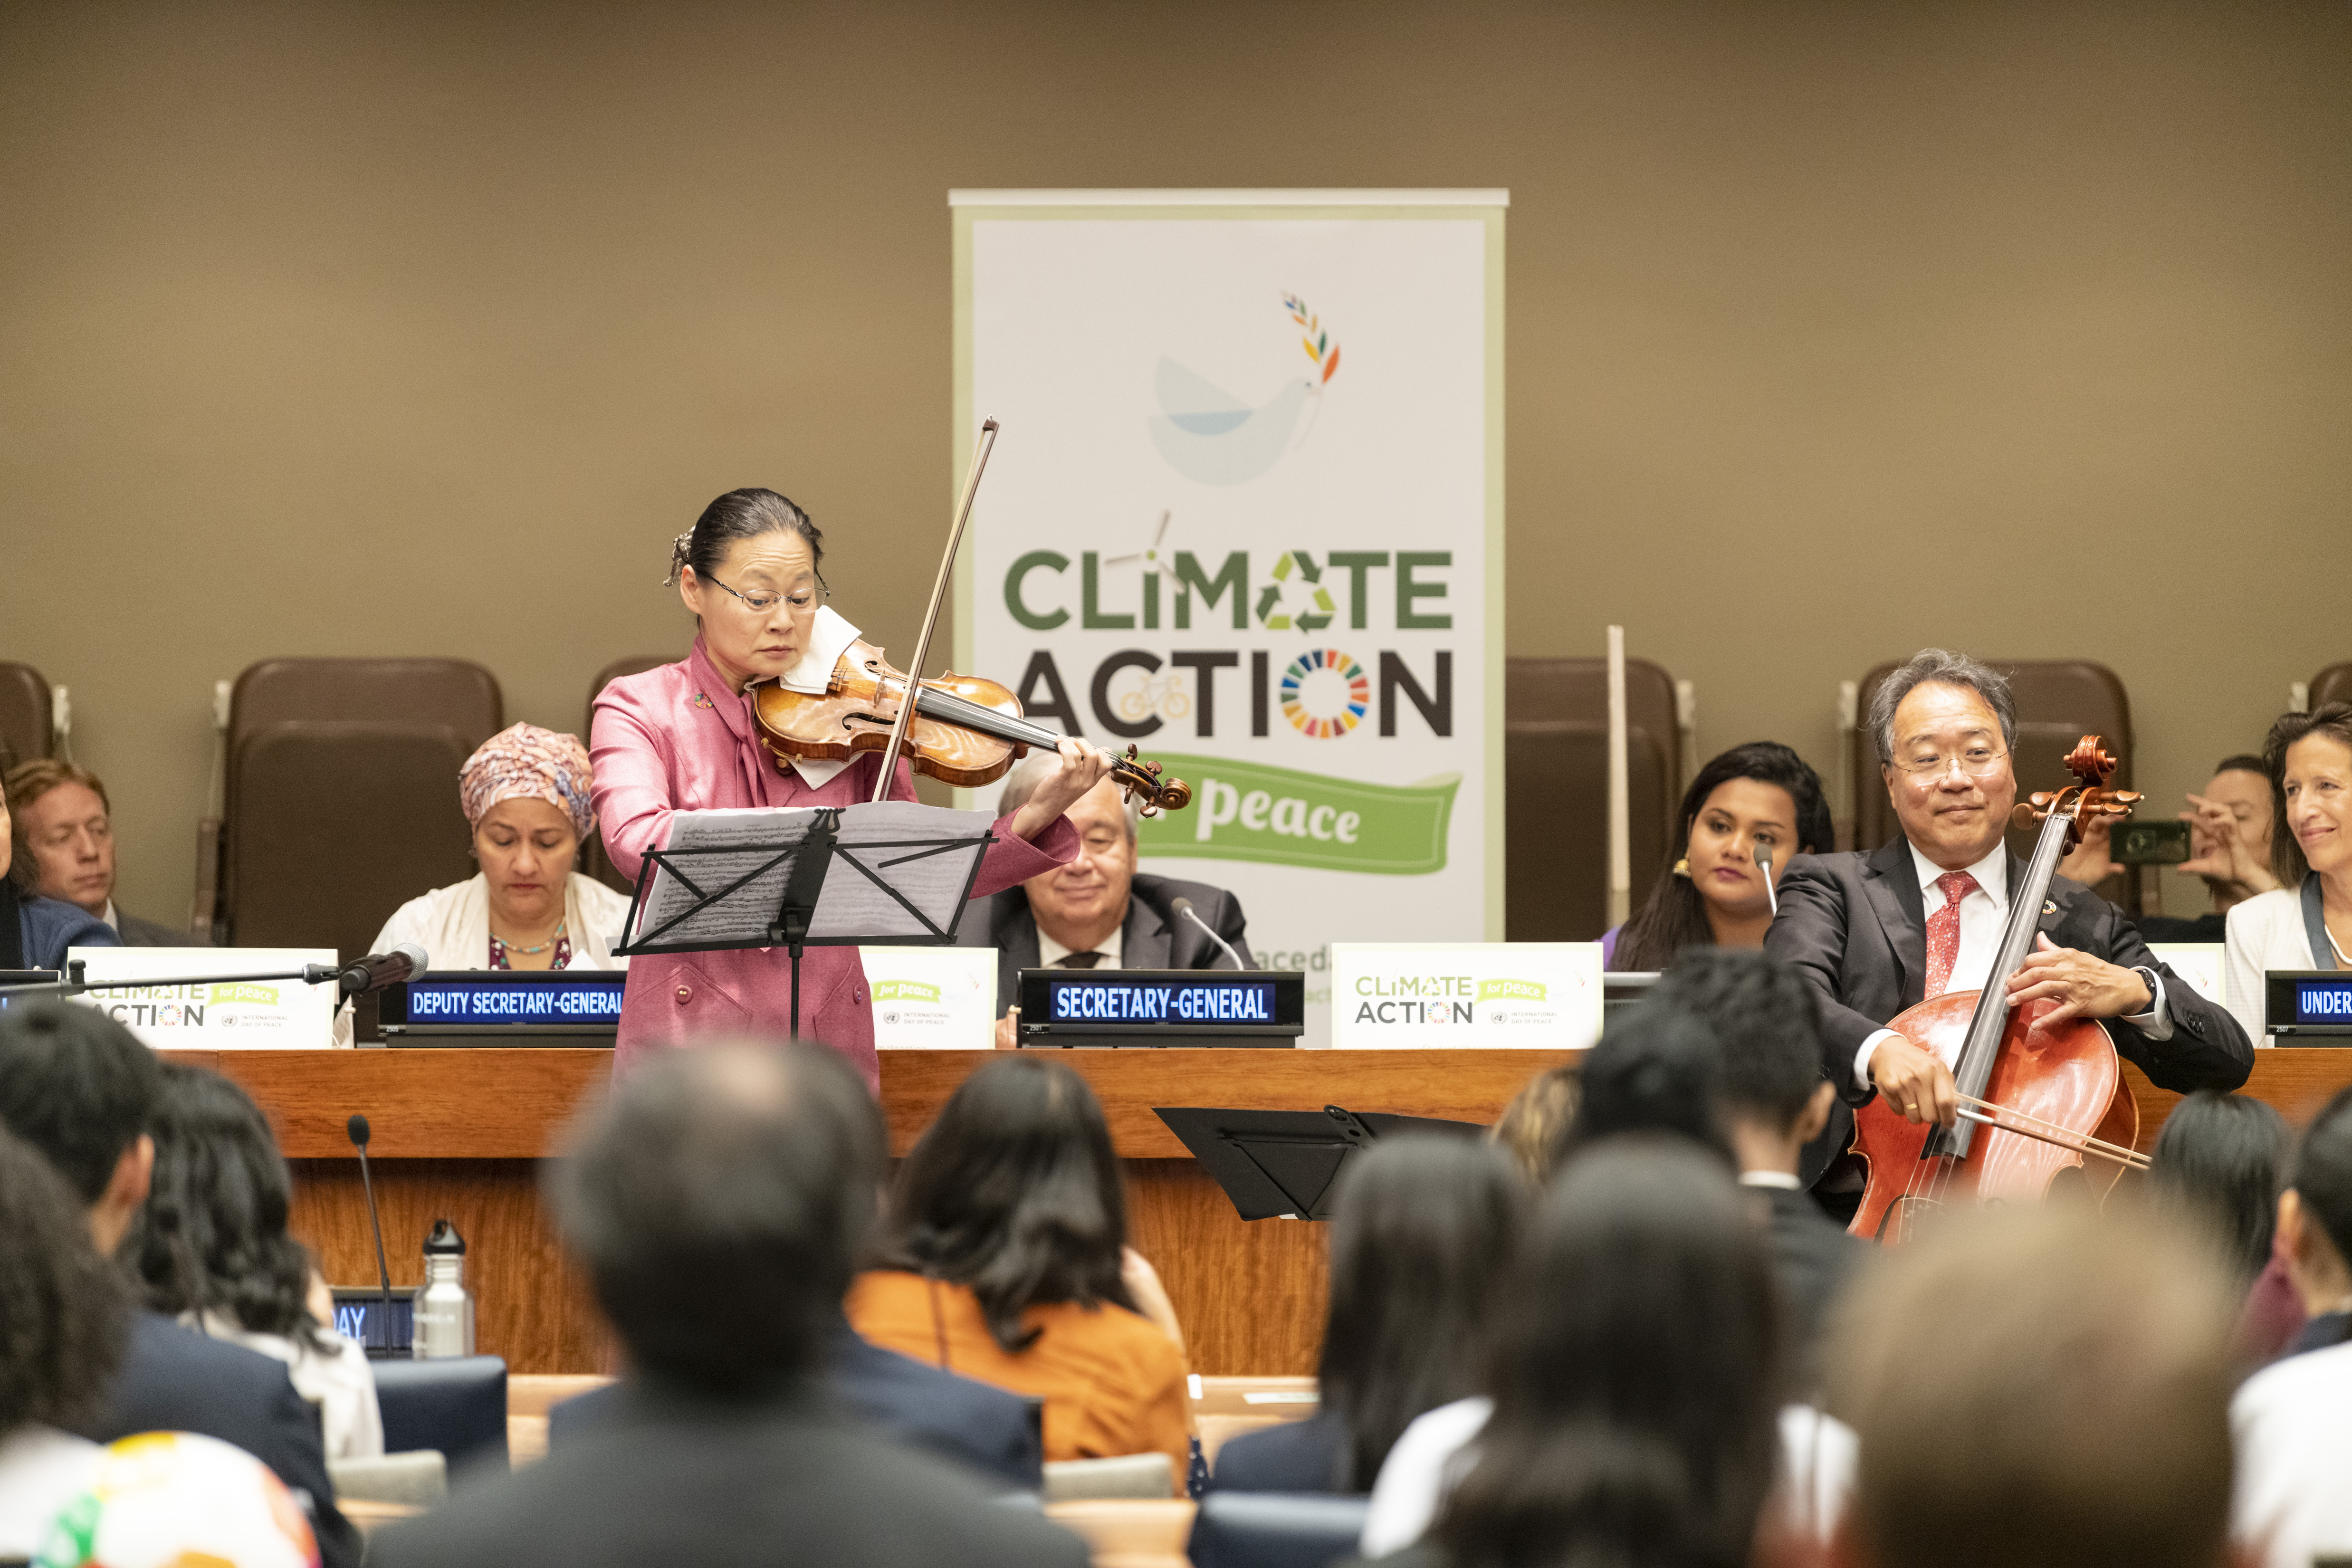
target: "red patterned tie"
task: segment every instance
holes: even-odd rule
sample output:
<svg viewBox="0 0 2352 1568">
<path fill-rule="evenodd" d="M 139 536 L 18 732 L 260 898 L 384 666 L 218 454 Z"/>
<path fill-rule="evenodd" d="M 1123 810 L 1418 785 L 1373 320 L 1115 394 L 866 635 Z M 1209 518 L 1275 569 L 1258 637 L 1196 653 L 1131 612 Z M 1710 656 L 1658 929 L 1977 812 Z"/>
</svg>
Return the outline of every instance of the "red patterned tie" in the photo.
<svg viewBox="0 0 2352 1568">
<path fill-rule="evenodd" d="M 1970 872 L 1958 871 L 1942 874 L 1935 883 L 1945 897 L 1945 904 L 1927 918 L 1926 924 L 1927 973 L 1925 997 L 1930 999 L 1941 994 L 1948 987 L 1960 941 L 1960 902 L 1969 895 L 1979 887 Z"/>
</svg>

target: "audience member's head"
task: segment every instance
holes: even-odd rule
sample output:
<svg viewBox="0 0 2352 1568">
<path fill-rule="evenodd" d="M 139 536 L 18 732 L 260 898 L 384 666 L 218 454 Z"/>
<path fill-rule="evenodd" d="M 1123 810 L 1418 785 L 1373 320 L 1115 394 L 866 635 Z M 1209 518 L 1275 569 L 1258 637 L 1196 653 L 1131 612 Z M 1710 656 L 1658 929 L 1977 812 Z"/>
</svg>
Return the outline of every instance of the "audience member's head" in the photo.
<svg viewBox="0 0 2352 1568">
<path fill-rule="evenodd" d="M 1065 1064 L 1024 1055 L 990 1061 L 963 1081 L 898 1169 L 881 1253 L 884 1263 L 971 1288 L 992 1337 L 1009 1352 L 1024 1349 L 1038 1336 L 1021 1321 L 1031 1305 L 1058 1302 L 1137 1306 L 1120 1276 L 1127 1226 L 1122 1177 L 1099 1104 L 1085 1079 Z"/>
<path fill-rule="evenodd" d="M 1081 941 L 1089 946 L 1126 919 L 1134 878 L 1140 807 L 1111 780 L 1106 780 L 1072 805 L 1065 814 L 1079 838 L 1079 852 L 1072 860 L 1029 879 L 1024 885 L 1031 910 L 1042 931 L 1066 945 Z M 1040 753 L 1024 760 L 1008 772 L 996 809 L 1004 816 L 1018 812 L 1057 764 L 1055 758 Z"/>
<path fill-rule="evenodd" d="M 471 829 L 473 854 L 481 868 L 490 902 L 492 930 L 535 931 L 563 919 L 567 890 L 580 846 L 595 833 L 589 752 L 576 737 L 519 722 L 484 742 L 467 761 L 460 775 L 460 802 Z"/>
<path fill-rule="evenodd" d="M 1645 1006 L 1677 1009 L 1696 1018 L 1711 1032 L 1717 1051 L 1717 1085 L 1723 1117 L 1742 1169 L 1795 1173 L 1801 1150 L 1825 1126 L 1836 1090 L 1822 1076 L 1818 994 L 1794 971 L 1755 952 L 1720 949 L 1691 952 L 1664 976 L 1645 1001 Z"/>
<path fill-rule="evenodd" d="M 1702 767 L 1684 797 L 1670 854 L 1675 861 L 1619 934 L 1611 962 L 1618 971 L 1650 971 L 1666 968 L 1687 949 L 1720 944 L 1729 925 L 1769 921 L 1772 897 L 1754 857 L 1760 847 L 1768 855 L 1776 879 L 1793 854 L 1828 851 L 1835 847 L 1831 815 L 1819 776 L 1794 751 L 1778 742 L 1759 742 L 1734 747 Z"/>
<path fill-rule="evenodd" d="M 2230 1334 L 2237 1300 L 2200 1238 L 2150 1214 L 2058 1205 L 1965 1213 L 1896 1250 L 1855 1286 L 1839 1316 L 1833 1405 L 1857 1431 L 1860 1456 L 1855 1500 L 1847 1516 L 1844 1561 L 1872 1568 L 2216 1568 L 2222 1563 L 2231 1485 Z"/>
<path fill-rule="evenodd" d="M 1339 1490 L 1369 1491 L 1389 1450 L 1409 1422 L 1424 1412 L 1478 1392 L 1487 1348 L 1486 1327 L 1517 1245 L 1528 1188 L 1507 1156 L 1486 1142 L 1455 1137 L 1409 1136 L 1380 1142 L 1343 1173 L 1329 1235 L 1329 1300 L 1319 1371 L 1323 1407 L 1346 1420 L 1351 1445 Z"/>
<path fill-rule="evenodd" d="M 1669 1133 L 1685 1138 L 1732 1165 L 1737 1163 L 1725 1130 L 1719 1048 L 1711 1026 L 1683 1008 L 1647 1002 L 1611 1020 L 1601 1041 L 1584 1055 L 1579 1102 L 1554 1150 L 1555 1167 L 1577 1151 L 1607 1138 L 1630 1133 Z"/>
<path fill-rule="evenodd" d="M 2193 857 L 2179 869 L 2201 877 L 2220 914 L 2270 886 L 2252 874 L 2269 874 L 2273 830 L 2273 792 L 2267 766 L 2259 755 L 2237 754 L 2221 760 L 2201 795 L 2189 795 L 2190 809 L 2179 815 L 2191 823 Z"/>
<path fill-rule="evenodd" d="M 1732 1180 L 1718 1163 L 1668 1138 L 1614 1140 L 1574 1155 L 1541 1201 L 1496 1312 L 1493 1415 L 1479 1436 L 1476 1460 L 1442 1509 L 1433 1532 L 1448 1568 L 1581 1563 L 1727 1568 L 1744 1563 L 1774 1471 L 1779 1340 L 1775 1292 L 1763 1243 Z"/>
<path fill-rule="evenodd" d="M 41 896 L 76 904 L 93 915 L 102 916 L 111 898 L 115 879 L 115 847 L 110 826 L 110 807 L 103 784 L 95 774 L 68 761 L 38 758 L 17 764 L 5 773 L 5 787 L 15 864 L 21 867 L 27 884 Z"/>
<path fill-rule="evenodd" d="M 139 1281 L 150 1308 L 170 1315 L 219 1313 L 247 1332 L 271 1334 L 319 1343 L 326 1336 L 306 1304 L 312 1263 L 307 1249 L 286 1230 L 292 1192 L 289 1173 L 263 1115 L 242 1088 L 214 1073 L 173 1062 L 161 1066 L 162 1090 L 152 1124 L 155 1151 L 151 1195 L 127 1237 L 122 1258 Z"/>
<path fill-rule="evenodd" d="M 2160 1207 L 2178 1213 L 2207 1230 L 2242 1284 L 2251 1282 L 2270 1258 L 2279 1194 L 2290 1150 L 2289 1133 L 2282 1118 L 2269 1104 L 2249 1097 L 2200 1090 L 2187 1097 L 2172 1110 L 2158 1136 L 2151 1155 L 2150 1185 Z"/>
<path fill-rule="evenodd" d="M 1488 1131 L 1488 1139 L 1507 1152 L 1532 1187 L 1540 1188 L 1552 1173 L 1554 1156 L 1577 1110 L 1580 1092 L 1580 1068 L 1573 1064 L 1562 1064 L 1538 1074 L 1524 1086 Z"/>
<path fill-rule="evenodd" d="M 2333 882 L 2352 884 L 2352 704 L 2336 700 L 2307 712 L 2284 714 L 2271 728 L 2263 754 L 2274 801 L 2271 848 L 2273 873 L 2288 888 L 2299 888 L 2307 876 L 2316 873 Z"/>
<path fill-rule="evenodd" d="M 92 1239 L 103 1254 L 114 1254 L 148 1193 L 155 1150 L 149 1131 L 160 1089 L 160 1070 L 153 1054 L 120 1025 L 97 1009 L 61 1001 L 13 1006 L 0 1015 L 0 1124 L 45 1155 L 79 1195 L 87 1209 Z"/>
<path fill-rule="evenodd" d="M 869 1234 L 886 1147 L 877 1112 L 863 1083 L 837 1055 L 822 1047 L 711 1045 L 663 1054 L 619 1082 L 608 1102 L 586 1114 L 550 1183 L 563 1237 L 586 1266 L 597 1297 L 637 1367 L 716 1393 L 758 1394 L 815 1367 L 830 1346 L 857 1253 Z"/>
<path fill-rule="evenodd" d="M 110 1383 L 120 1358 L 126 1320 L 124 1297 L 115 1275 L 92 1247 L 79 1200 L 53 1166 L 37 1150 L 0 1130 L 0 1442 L 30 1422 L 71 1428 L 93 1414 Z"/>
<path fill-rule="evenodd" d="M 2352 1296 L 2352 1089 L 2339 1091 L 2307 1126 L 2296 1148 L 2287 1188 L 2279 1198 L 2277 1229 L 2296 1288 L 2311 1314 L 2343 1310 L 2343 1302 Z"/>
</svg>

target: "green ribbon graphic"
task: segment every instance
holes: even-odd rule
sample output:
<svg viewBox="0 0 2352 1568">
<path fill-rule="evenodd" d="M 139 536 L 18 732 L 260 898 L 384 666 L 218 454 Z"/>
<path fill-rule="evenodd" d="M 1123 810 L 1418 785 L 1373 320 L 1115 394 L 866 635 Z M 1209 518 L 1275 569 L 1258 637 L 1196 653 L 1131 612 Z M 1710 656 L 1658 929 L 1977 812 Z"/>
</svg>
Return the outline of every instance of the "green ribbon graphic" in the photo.
<svg viewBox="0 0 2352 1568">
<path fill-rule="evenodd" d="M 1405 786 L 1372 784 L 1300 771 L 1219 758 L 1160 752 L 1154 759 L 1192 785 L 1196 795 L 1190 808 L 1144 820 L 1138 847 L 1143 855 L 1216 858 L 1384 875 L 1427 875 L 1445 867 L 1450 813 L 1461 775 L 1453 773 Z"/>
</svg>

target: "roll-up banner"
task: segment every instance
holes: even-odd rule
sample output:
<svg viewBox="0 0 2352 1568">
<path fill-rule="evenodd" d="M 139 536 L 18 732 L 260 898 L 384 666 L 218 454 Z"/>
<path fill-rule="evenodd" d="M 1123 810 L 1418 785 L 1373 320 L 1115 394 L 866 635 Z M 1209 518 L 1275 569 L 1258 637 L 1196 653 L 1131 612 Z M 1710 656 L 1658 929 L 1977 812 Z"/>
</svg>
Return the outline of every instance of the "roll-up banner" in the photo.
<svg viewBox="0 0 2352 1568">
<path fill-rule="evenodd" d="M 1307 972 L 1307 1046 L 1330 1041 L 1329 942 L 1502 940 L 1503 192 L 1437 191 L 958 191 L 950 194 L 955 276 L 955 473 L 961 475 L 982 418 L 1002 426 L 958 567 L 955 667 L 1012 682 L 1033 720 L 1118 750 L 1132 745 L 1194 786 L 1194 805 L 1143 825 L 1140 870 L 1226 887 L 1241 900 L 1256 963 Z"/>
</svg>

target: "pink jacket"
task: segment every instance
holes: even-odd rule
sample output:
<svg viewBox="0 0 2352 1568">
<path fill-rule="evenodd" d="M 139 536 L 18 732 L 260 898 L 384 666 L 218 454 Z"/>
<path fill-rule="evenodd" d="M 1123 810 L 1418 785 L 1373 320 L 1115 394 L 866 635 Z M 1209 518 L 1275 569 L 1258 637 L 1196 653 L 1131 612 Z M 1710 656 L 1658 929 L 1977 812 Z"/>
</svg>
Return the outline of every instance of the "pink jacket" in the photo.
<svg viewBox="0 0 2352 1568">
<path fill-rule="evenodd" d="M 821 788 L 811 788 L 797 772 L 782 772 L 762 746 L 748 704 L 714 671 L 698 639 L 687 660 L 612 681 L 595 700 L 592 733 L 593 795 L 605 845 L 615 866 L 635 879 L 647 850 L 665 846 L 673 811 L 731 807 L 848 805 L 871 798 L 880 756 L 868 752 Z M 629 968 L 614 1064 L 615 1074 L 625 1072 L 643 1054 L 716 1035 L 784 1037 L 790 1030 L 790 962 L 782 948 L 635 956 Z M 878 1091 L 878 1071 L 867 989 L 855 947 L 805 947 L 801 975 L 801 1033 L 843 1054 Z M 1066 819 L 1057 820 L 1034 844 L 1014 837 L 1005 817 L 981 868 L 971 897 L 984 898 L 1074 858 L 1078 839 Z M 892 797 L 915 799 L 911 771 L 900 762 Z"/>
</svg>

